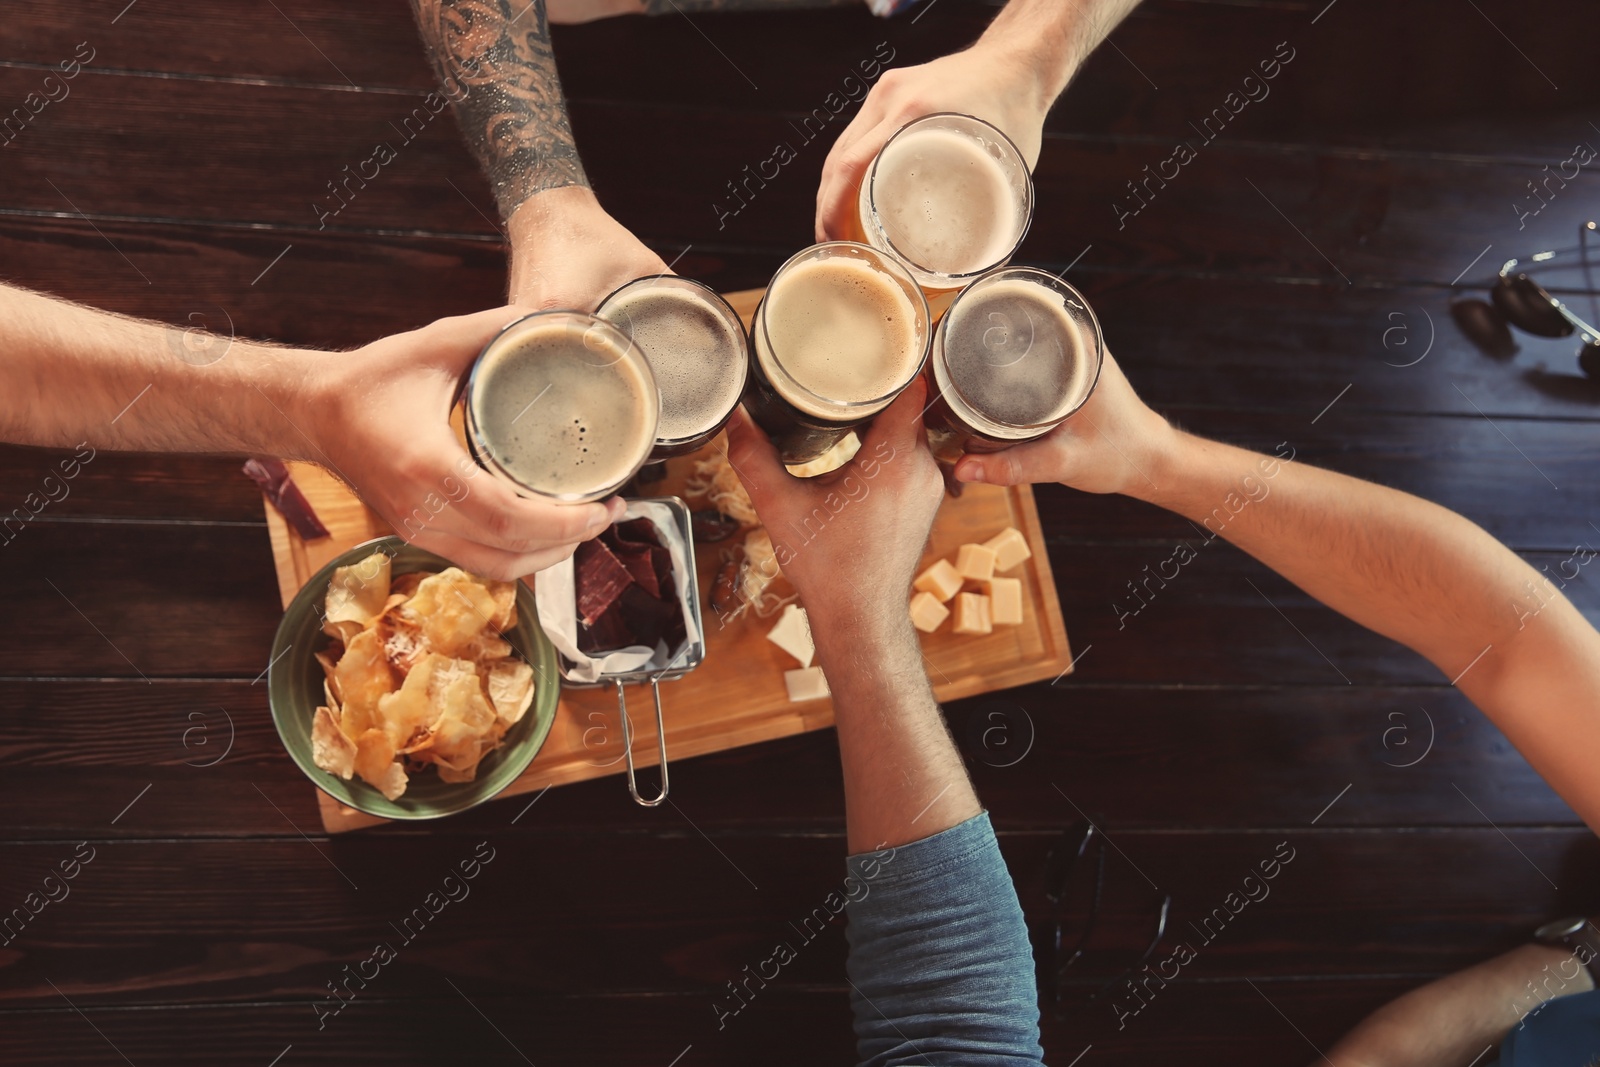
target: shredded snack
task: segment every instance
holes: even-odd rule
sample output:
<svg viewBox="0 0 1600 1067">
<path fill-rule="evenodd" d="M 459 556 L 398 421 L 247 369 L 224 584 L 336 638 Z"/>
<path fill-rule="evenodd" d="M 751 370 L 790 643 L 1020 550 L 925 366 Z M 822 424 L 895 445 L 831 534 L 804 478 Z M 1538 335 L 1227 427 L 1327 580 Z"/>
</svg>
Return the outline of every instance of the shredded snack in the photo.
<svg viewBox="0 0 1600 1067">
<path fill-rule="evenodd" d="M 722 513 L 745 524 L 759 524 L 760 520 L 736 472 L 728 460 L 725 445 L 711 450 L 705 458 L 698 460 L 685 486 L 686 494 L 697 497 L 703 497 Z"/>
<path fill-rule="evenodd" d="M 313 760 L 319 768 L 347 780 L 356 774 L 394 801 L 406 791 L 409 775 L 434 765 L 442 782 L 472 782 L 479 763 L 531 706 L 534 690 L 533 670 L 500 635 L 516 625 L 516 584 L 487 580 L 452 567 L 437 573 L 410 573 L 391 580 L 389 556 L 377 551 L 364 560 L 336 570 L 326 597 L 324 630 L 333 643 L 315 656 L 324 669 L 327 704 L 317 708 L 312 727 Z"/>
</svg>

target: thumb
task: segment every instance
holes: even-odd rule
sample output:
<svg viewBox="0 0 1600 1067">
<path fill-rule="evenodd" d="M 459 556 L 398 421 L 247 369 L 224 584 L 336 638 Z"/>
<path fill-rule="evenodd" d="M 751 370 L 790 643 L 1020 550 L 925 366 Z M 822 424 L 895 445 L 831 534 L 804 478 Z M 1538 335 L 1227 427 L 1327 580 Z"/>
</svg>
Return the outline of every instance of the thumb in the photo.
<svg viewBox="0 0 1600 1067">
<path fill-rule="evenodd" d="M 967 483 L 983 483 L 1001 486 L 1009 486 L 1027 483 L 1063 481 L 1065 473 L 1056 443 L 1049 435 L 1040 439 L 1022 444 L 994 453 L 964 456 L 957 464 L 954 471 L 957 481 Z"/>
<path fill-rule="evenodd" d="M 782 465 L 776 448 L 741 406 L 735 412 L 727 427 L 728 446 L 727 458 L 759 509 L 759 501 L 792 477 Z"/>
<path fill-rule="evenodd" d="M 875 127 L 853 135 L 848 127 L 834 147 L 825 163 L 818 198 L 816 220 L 816 238 L 819 242 L 841 239 L 852 229 L 848 220 L 856 210 L 856 203 L 868 169 L 883 141 Z"/>
<path fill-rule="evenodd" d="M 499 307 L 471 314 L 444 318 L 413 331 L 416 339 L 427 347 L 428 355 L 437 359 L 443 365 L 456 370 L 465 371 L 489 342 L 503 330 L 527 314 L 526 310 L 513 307 Z"/>
<path fill-rule="evenodd" d="M 926 436 L 922 420 L 927 390 L 926 378 L 919 374 L 883 412 L 877 416 L 862 442 L 864 452 L 869 445 L 876 446 L 881 442 L 887 444 L 894 454 L 903 454 L 921 447 L 926 448 Z"/>
</svg>

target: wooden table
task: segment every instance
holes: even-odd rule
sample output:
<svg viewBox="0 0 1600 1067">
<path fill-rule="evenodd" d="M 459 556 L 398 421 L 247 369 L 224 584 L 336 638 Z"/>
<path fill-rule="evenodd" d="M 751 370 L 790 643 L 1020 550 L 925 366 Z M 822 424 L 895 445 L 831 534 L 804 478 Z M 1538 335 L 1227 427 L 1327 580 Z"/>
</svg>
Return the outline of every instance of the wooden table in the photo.
<svg viewBox="0 0 1600 1067">
<path fill-rule="evenodd" d="M 431 825 L 325 836 L 311 791 L 272 731 L 260 676 L 282 607 L 257 493 L 232 459 L 117 456 L 104 452 L 0 550 L 7 601 L 0 618 L 0 917 L 12 912 L 85 842 L 95 858 L 0 951 L 0 1061 L 9 1064 L 641 1064 L 647 1067 L 852 1062 L 843 934 L 836 923 L 720 1031 L 711 1003 L 843 880 L 843 817 L 835 740 L 822 730 L 694 758 L 668 807 L 640 810 L 613 777 L 575 783 Z M 1454 330 L 1448 304 L 1508 256 L 1565 244 L 1596 203 L 1592 165 L 1520 228 L 1513 204 L 1594 132 L 1600 70 L 1582 46 L 1592 0 L 1480 1 L 1226 3 L 1148 0 L 1088 62 L 1046 124 L 1034 225 L 1018 259 L 1066 273 L 1095 307 L 1116 358 L 1145 399 L 1194 431 L 1385 482 L 1458 510 L 1552 571 L 1595 534 L 1597 395 L 1572 375 L 1574 343 L 1520 336 L 1513 360 L 1488 359 Z M 1419 658 L 1332 615 L 1228 545 L 1210 546 L 1122 625 L 1113 606 L 1196 532 L 1178 518 L 1133 502 L 1040 486 L 1036 506 L 1078 669 L 1058 687 L 1045 681 L 946 705 L 1042 949 L 1057 914 L 1044 896 L 1047 854 L 1085 814 L 1110 835 L 1104 919 L 1062 1020 L 1045 1015 L 1043 1042 L 1051 1064 L 1305 1064 L 1359 1017 L 1402 989 L 1512 946 L 1548 915 L 1593 909 L 1600 867 L 1592 837 L 1484 719 Z M 393 131 L 434 85 L 405 2 L 93 0 L 81 5 L 13 5 L 0 38 L 0 109 L 10 115 L 86 40 L 95 57 L 1 152 L 0 254 L 7 280 L 122 312 L 336 350 L 501 300 L 505 265 L 491 197 L 448 114 L 403 146 Z M 816 12 L 700 12 L 558 29 L 555 44 L 586 168 L 605 207 L 681 271 L 725 291 L 758 287 L 811 233 L 817 177 L 864 61 L 881 48 L 903 67 L 970 44 L 995 9 L 969 0 L 923 1 L 925 14 L 878 21 L 861 5 Z M 1175 896 L 1166 953 L 1283 840 L 1299 851 L 1276 883 L 1124 1028 L 1091 992 L 1145 947 L 1156 884 Z M 359 997 L 321 1030 L 312 1004 L 484 842 L 496 858 Z M 312 206 L 382 138 L 399 146 L 393 162 L 321 230 Z M 36 494 L 61 454 L 0 448 L 0 517 Z M 1194 131 L 1277 49 L 1295 56 L 1211 141 Z M 1143 186 L 1182 138 L 1199 148 L 1175 177 Z M 1593 568 L 1567 591 L 1600 618 Z M 775 175 L 767 161 L 781 142 L 796 153 Z"/>
</svg>

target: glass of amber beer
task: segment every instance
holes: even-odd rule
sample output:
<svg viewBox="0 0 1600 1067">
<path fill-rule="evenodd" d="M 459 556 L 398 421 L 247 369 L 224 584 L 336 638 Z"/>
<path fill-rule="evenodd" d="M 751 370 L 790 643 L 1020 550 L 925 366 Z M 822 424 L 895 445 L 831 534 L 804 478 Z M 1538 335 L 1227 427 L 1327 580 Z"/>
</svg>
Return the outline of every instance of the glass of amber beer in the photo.
<svg viewBox="0 0 1600 1067">
<path fill-rule="evenodd" d="M 466 379 L 463 396 L 465 437 L 472 454 L 484 468 L 513 485 L 523 495 L 571 503 L 596 501 L 616 493 L 643 465 L 655 443 L 661 403 L 652 370 L 642 350 L 612 324 L 594 316 L 570 311 L 548 311 L 527 315 L 508 326 L 484 347 Z"/>
<path fill-rule="evenodd" d="M 1094 390 L 1104 357 L 1104 344 L 1097 318 L 1078 290 L 1051 274 L 1029 267 L 999 268 L 979 278 L 958 294 L 936 330 L 930 358 L 933 402 L 924 418 L 935 457 L 950 464 L 969 452 L 991 452 L 1043 436 L 1080 408 Z"/>
<path fill-rule="evenodd" d="M 1013 143 L 999 129 L 970 115 L 938 113 L 912 121 L 889 138 L 873 161 L 859 190 L 855 223 L 857 240 L 901 258 L 938 311 L 949 305 L 950 295 L 983 273 L 1008 262 L 1022 242 L 1032 219 L 1034 191 L 1027 163 Z"/>
<path fill-rule="evenodd" d="M 907 270 L 893 256 L 858 243 L 830 242 L 809 247 L 789 259 L 773 278 L 752 319 L 750 372 L 743 401 L 752 418 L 770 435 L 785 464 L 794 465 L 815 459 L 852 430 L 885 409 L 920 372 L 925 364 L 931 333 L 926 299 Z"/>
<path fill-rule="evenodd" d="M 661 398 L 661 415 L 651 462 L 693 453 L 722 429 L 740 402 L 748 371 L 748 339 L 738 314 L 718 293 L 699 282 L 673 274 L 641 277 L 617 289 L 603 300 L 596 314 L 617 326 L 641 348 L 649 361 Z"/>
</svg>

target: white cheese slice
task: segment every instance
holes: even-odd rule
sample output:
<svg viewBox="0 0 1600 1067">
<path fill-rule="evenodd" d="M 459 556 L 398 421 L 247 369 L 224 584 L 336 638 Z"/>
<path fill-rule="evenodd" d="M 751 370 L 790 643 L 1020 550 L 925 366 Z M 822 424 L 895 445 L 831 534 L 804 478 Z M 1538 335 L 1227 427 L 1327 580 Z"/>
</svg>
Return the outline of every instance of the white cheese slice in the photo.
<svg viewBox="0 0 1600 1067">
<path fill-rule="evenodd" d="M 794 657 L 803 668 L 811 667 L 814 656 L 814 645 L 805 611 L 798 605 L 792 603 L 786 606 L 778 622 L 768 634 L 767 639 Z"/>
<path fill-rule="evenodd" d="M 790 702 L 802 702 L 826 697 L 831 695 L 821 666 L 811 666 L 806 668 L 785 671 L 784 678 Z"/>
</svg>

